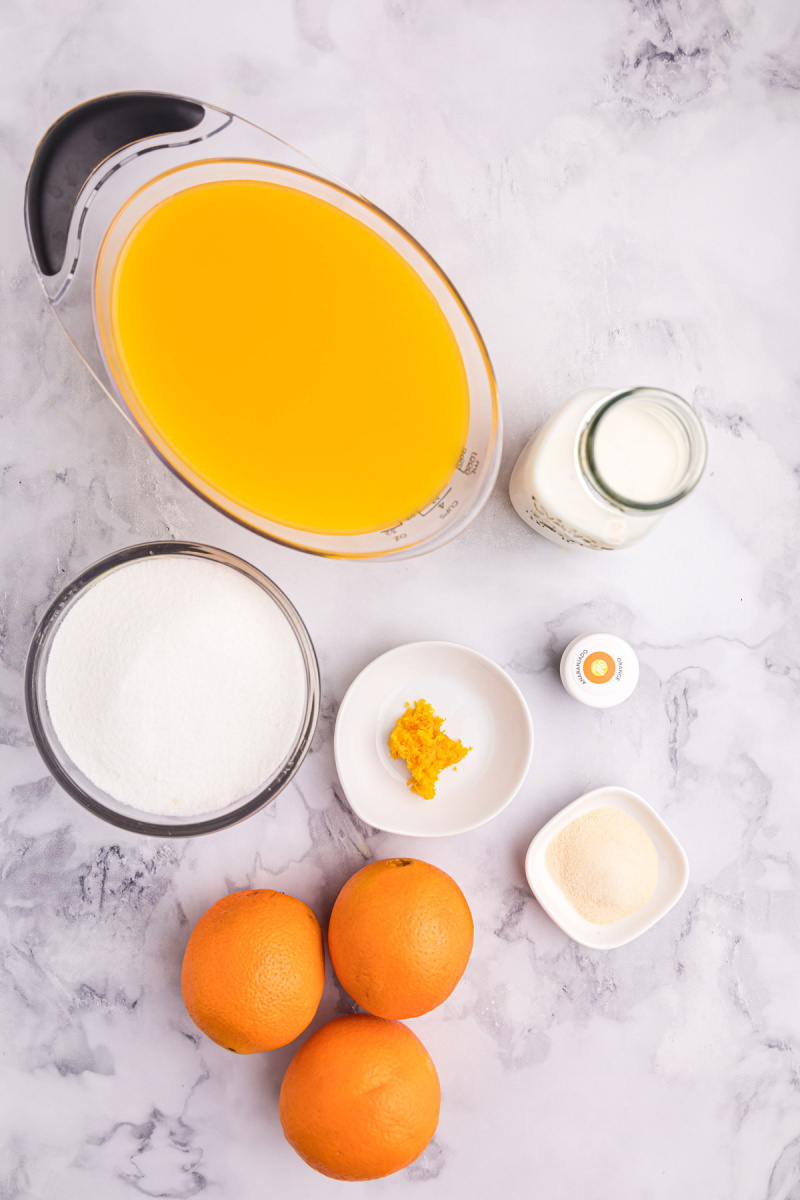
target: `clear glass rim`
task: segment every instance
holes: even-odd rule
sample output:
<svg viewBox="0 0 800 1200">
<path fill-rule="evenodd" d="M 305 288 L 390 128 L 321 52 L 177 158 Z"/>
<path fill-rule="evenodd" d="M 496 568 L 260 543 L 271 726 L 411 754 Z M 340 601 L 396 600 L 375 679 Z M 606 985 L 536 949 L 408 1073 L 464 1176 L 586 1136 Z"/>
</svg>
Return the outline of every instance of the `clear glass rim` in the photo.
<svg viewBox="0 0 800 1200">
<path fill-rule="evenodd" d="M 631 515 L 658 514 L 676 505 L 688 496 L 699 483 L 706 466 L 708 450 L 706 433 L 699 418 L 689 403 L 678 395 L 657 387 L 639 386 L 611 392 L 589 411 L 579 432 L 576 450 L 580 472 L 590 489 L 602 500 Z M 658 501 L 637 501 L 622 495 L 603 479 L 597 465 L 595 455 L 596 436 L 601 421 L 616 404 L 638 397 L 648 397 L 667 408 L 683 429 L 689 449 L 688 465 L 680 484 L 672 493 Z"/>
<path fill-rule="evenodd" d="M 253 815 L 273 800 L 293 778 L 309 750 L 319 717 L 321 686 L 318 662 L 312 642 L 305 625 L 289 599 L 273 581 L 250 563 L 227 551 L 201 543 L 182 541 L 154 541 L 129 546 L 104 557 L 87 567 L 60 591 L 48 607 L 33 636 L 27 655 L 24 684 L 25 705 L 33 741 L 48 770 L 65 792 L 94 815 L 117 827 L 146 836 L 167 837 L 190 837 L 225 829 Z M 103 802 L 101 789 L 90 792 L 70 774 L 55 749 L 42 712 L 43 676 L 49 648 L 62 615 L 86 589 L 107 573 L 137 560 L 171 555 L 196 557 L 220 563 L 244 574 L 263 589 L 277 604 L 287 619 L 298 642 L 306 671 L 307 691 L 305 710 L 294 745 L 281 766 L 258 793 L 208 816 L 189 820 L 159 823 L 136 815 L 133 808 L 120 813 Z"/>
</svg>

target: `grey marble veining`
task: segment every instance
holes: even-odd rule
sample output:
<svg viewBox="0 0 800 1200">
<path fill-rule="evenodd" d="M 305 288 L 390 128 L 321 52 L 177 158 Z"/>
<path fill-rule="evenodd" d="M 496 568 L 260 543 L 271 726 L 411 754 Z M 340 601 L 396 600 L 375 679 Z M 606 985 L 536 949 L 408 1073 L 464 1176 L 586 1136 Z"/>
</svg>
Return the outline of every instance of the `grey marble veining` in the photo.
<svg viewBox="0 0 800 1200">
<path fill-rule="evenodd" d="M 341 883 L 369 858 L 408 852 L 441 865 L 462 884 L 476 919 L 476 949 L 467 975 L 444 1007 L 411 1023 L 433 1055 L 443 1083 L 442 1121 L 433 1144 L 408 1172 L 361 1188 L 361 1194 L 611 1200 L 794 1200 L 800 1197 L 800 816 L 796 744 L 800 718 L 800 641 L 796 622 L 798 541 L 798 213 L 800 197 L 800 18 L 792 0 L 440 0 L 311 0 L 79 3 L 8 0 L 0 12 L 0 441 L 0 864 L 1 1200 L 125 1200 L 137 1196 L 234 1200 L 342 1194 L 342 1186 L 311 1173 L 282 1141 L 275 1105 L 291 1049 L 238 1059 L 203 1038 L 184 1014 L 177 981 L 190 926 L 211 902 L 230 889 L 271 885 L 305 898 L 324 922 Z M 21 220 L 23 182 L 36 139 L 63 110 L 100 92 L 140 87 L 182 92 L 231 108 L 303 149 L 404 222 L 451 274 L 481 326 L 497 371 L 507 429 L 501 480 L 487 509 L 461 539 L 426 559 L 390 565 L 321 562 L 263 542 L 213 513 L 168 475 L 93 383 L 48 310 L 30 264 Z M 189 843 L 151 841 L 111 830 L 79 809 L 51 782 L 29 740 L 20 677 L 35 622 L 62 583 L 104 552 L 151 537 L 197 538 L 238 552 L 275 577 L 305 617 L 320 656 L 324 693 L 320 730 L 302 772 L 271 808 L 235 829 Z M 441 637 L 470 644 L 503 664 L 528 698 L 538 735 L 533 767 L 517 800 L 490 825 L 453 839 L 412 841 L 366 829 L 352 814 L 336 781 L 331 740 L 337 706 L 350 680 L 375 654 L 407 640 Z M 505 492 L 512 463 L 531 430 L 578 386 L 653 382 L 691 397 L 707 423 L 711 449 L 708 475 L 697 494 L 637 549 L 615 555 L 568 554 L 538 538 L 515 517 Z M 612 781 L 635 789 L 657 807 L 688 850 L 693 875 L 685 899 L 643 939 L 605 955 L 573 945 L 538 908 L 523 879 L 524 848 L 545 819 L 584 790 Z M 635 644 L 643 667 L 637 694 L 618 710 L 591 712 L 568 698 L 557 677 L 559 650 L 589 627 L 611 628 Z M 315 1025 L 351 1006 L 331 977 Z"/>
</svg>

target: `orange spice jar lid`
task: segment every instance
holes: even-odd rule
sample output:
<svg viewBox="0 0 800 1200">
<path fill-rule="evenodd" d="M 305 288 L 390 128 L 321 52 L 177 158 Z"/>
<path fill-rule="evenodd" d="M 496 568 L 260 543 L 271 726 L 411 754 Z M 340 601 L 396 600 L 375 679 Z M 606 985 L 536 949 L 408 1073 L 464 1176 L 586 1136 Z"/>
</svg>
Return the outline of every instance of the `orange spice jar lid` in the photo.
<svg viewBox="0 0 800 1200">
<path fill-rule="evenodd" d="M 602 633 L 579 635 L 566 647 L 561 658 L 560 671 L 562 682 L 568 693 L 583 703 L 595 708 L 610 708 L 628 699 L 636 687 L 639 676 L 639 664 L 635 653 L 629 644 L 615 635 Z"/>
</svg>

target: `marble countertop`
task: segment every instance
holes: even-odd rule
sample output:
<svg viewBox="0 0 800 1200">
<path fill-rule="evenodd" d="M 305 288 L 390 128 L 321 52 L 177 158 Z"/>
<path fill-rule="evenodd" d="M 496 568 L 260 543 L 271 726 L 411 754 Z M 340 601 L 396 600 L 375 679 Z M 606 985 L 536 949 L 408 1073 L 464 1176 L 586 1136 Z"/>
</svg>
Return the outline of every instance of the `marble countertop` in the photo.
<svg viewBox="0 0 800 1200">
<path fill-rule="evenodd" d="M 2 382 L 0 760 L 2 787 L 2 1051 L 0 1197 L 7 1200 L 121 1200 L 140 1196 L 232 1200 L 343 1195 L 342 1186 L 310 1172 L 281 1138 L 276 1097 L 292 1048 L 239 1060 L 198 1035 L 180 1003 L 178 968 L 192 922 L 225 891 L 270 886 L 305 898 L 324 922 L 341 883 L 368 859 L 409 853 L 440 865 L 460 882 L 476 918 L 475 952 L 466 976 L 446 1005 L 411 1024 L 430 1050 L 443 1082 L 443 1110 L 436 1139 L 415 1166 L 358 1194 L 612 1200 L 792 1200 L 800 1195 L 800 845 L 797 732 L 800 727 L 800 641 L 796 623 L 798 536 L 798 205 L 800 201 L 800 25 L 793 0 L 441 0 L 323 0 L 8 3 L 0 15 L 0 325 Z M 22 188 L 35 141 L 61 112 L 95 94 L 129 87 L 184 92 L 232 109 L 298 146 L 400 219 L 441 262 L 472 307 L 496 366 L 507 430 L 499 483 L 487 509 L 460 539 L 431 556 L 400 564 L 326 562 L 271 545 L 212 512 L 167 474 L 90 378 L 46 305 L 30 263 L 22 223 Z M 191 842 L 148 840 L 111 829 L 81 810 L 51 781 L 30 741 L 22 701 L 21 671 L 36 621 L 61 585 L 97 557 L 132 542 L 161 537 L 200 539 L 244 555 L 276 580 L 305 617 L 320 656 L 324 710 L 312 751 L 295 781 L 269 809 L 230 831 Z M 331 729 L 346 686 L 373 656 L 406 640 L 458 640 L 496 659 L 524 691 L 538 732 L 533 767 L 518 797 L 493 823 L 453 839 L 412 841 L 363 827 L 343 799 L 334 768 Z M 655 383 L 690 397 L 708 426 L 711 464 L 700 490 L 636 549 L 613 555 L 567 552 L 540 539 L 516 517 L 506 496 L 510 466 L 533 428 L 576 389 L 591 384 Z M 687 849 L 693 874 L 683 901 L 643 938 L 613 953 L 590 952 L 569 941 L 539 909 L 524 881 L 523 854 L 533 834 L 557 809 L 586 790 L 609 782 L 635 789 L 658 809 Z M 596 713 L 570 700 L 558 680 L 557 657 L 571 637 L 597 626 L 634 643 L 643 668 L 636 696 L 619 709 Z M 349 1008 L 331 980 L 316 1023 Z"/>
</svg>

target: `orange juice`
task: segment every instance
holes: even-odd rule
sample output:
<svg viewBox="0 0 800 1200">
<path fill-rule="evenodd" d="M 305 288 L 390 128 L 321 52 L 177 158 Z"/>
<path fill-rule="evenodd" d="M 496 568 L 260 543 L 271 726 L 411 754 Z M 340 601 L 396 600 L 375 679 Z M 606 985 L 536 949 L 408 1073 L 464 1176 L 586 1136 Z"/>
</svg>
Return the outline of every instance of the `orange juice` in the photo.
<svg viewBox="0 0 800 1200">
<path fill-rule="evenodd" d="M 469 417 L 468 383 L 457 341 L 435 297 L 399 253 L 365 224 L 326 201 L 281 184 L 236 179 L 193 186 L 160 202 L 141 219 L 125 242 L 114 269 L 111 318 L 115 350 L 135 416 L 142 428 L 210 489 L 263 518 L 300 529 L 343 535 L 393 527 L 434 499 L 452 474 L 464 447 Z"/>
</svg>

